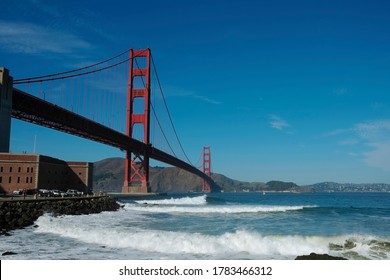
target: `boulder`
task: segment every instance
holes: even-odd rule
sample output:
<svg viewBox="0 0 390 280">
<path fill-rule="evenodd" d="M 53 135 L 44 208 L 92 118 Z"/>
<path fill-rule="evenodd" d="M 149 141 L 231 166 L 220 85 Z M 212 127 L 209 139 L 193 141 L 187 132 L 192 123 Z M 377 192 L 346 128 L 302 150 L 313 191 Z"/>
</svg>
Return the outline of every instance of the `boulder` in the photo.
<svg viewBox="0 0 390 280">
<path fill-rule="evenodd" d="M 310 255 L 306 255 L 298 256 L 294 259 L 297 260 L 348 260 L 345 258 L 341 257 L 337 257 L 326 254 L 321 254 L 311 253 Z"/>
<path fill-rule="evenodd" d="M 16 255 L 17 253 L 11 251 L 7 251 L 3 253 L 2 252 L 2 256 Z"/>
</svg>

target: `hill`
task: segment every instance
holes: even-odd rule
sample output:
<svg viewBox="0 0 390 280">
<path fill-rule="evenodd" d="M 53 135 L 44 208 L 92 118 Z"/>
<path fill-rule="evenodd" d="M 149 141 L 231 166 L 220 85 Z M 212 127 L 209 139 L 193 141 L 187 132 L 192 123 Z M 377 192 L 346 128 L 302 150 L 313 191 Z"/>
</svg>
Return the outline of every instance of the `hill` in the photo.
<svg viewBox="0 0 390 280">
<path fill-rule="evenodd" d="M 161 167 L 150 167 L 150 184 L 152 192 L 200 192 L 202 188 L 202 180 L 198 177 L 190 173 L 178 168 L 172 167 L 165 168 Z M 93 176 L 94 186 L 94 190 L 100 190 L 106 192 L 120 192 L 124 179 L 124 158 L 109 158 L 94 163 L 94 172 Z M 212 187 L 214 191 L 236 192 L 249 191 L 293 191 L 299 188 L 296 184 L 277 181 L 272 181 L 267 183 L 257 182 L 245 182 L 232 179 L 221 174 L 213 173 L 212 177 L 216 184 Z"/>
<path fill-rule="evenodd" d="M 227 177 L 221 174 L 213 173 L 212 177 L 216 184 L 213 188 L 214 191 L 235 192 L 266 191 L 272 192 L 276 191 L 303 192 L 390 192 L 390 184 L 357 184 L 347 183 L 343 184 L 331 182 L 326 182 L 305 186 L 299 186 L 292 182 L 271 181 L 266 183 L 260 182 L 247 182 L 235 180 Z M 202 180 L 198 177 L 186 171 L 173 167 L 163 168 L 165 167 L 150 167 L 150 183 L 152 192 L 200 192 L 202 188 Z M 94 185 L 94 190 L 100 190 L 106 192 L 120 192 L 124 179 L 124 158 L 109 158 L 94 163 L 94 173 L 93 177 Z"/>
<path fill-rule="evenodd" d="M 376 183 L 359 184 L 347 183 L 324 182 L 320 183 L 317 183 L 308 187 L 312 188 L 314 191 L 319 192 L 390 192 L 390 184 Z"/>
</svg>

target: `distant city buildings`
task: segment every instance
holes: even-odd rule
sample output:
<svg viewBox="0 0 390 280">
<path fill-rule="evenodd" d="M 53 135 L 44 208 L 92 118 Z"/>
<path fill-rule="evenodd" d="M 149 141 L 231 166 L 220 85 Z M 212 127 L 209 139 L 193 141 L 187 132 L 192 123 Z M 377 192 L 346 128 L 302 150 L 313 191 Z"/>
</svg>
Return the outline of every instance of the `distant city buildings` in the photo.
<svg viewBox="0 0 390 280">
<path fill-rule="evenodd" d="M 35 154 L 22 154 L 0 153 L 0 192 L 11 194 L 17 190 L 44 189 L 56 189 L 65 191 L 68 189 L 76 189 L 83 192 L 88 192 L 92 190 L 93 163 L 84 162 L 66 162 L 62 160 L 46 156 Z"/>
</svg>

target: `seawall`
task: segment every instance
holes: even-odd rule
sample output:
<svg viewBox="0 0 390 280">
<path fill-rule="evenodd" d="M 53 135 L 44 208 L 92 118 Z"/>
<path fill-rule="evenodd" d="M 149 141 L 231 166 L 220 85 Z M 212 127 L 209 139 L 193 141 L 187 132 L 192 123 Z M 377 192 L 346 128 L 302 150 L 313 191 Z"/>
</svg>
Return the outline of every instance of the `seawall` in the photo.
<svg viewBox="0 0 390 280">
<path fill-rule="evenodd" d="M 38 199 L 19 199 L 15 200 L 7 199 L 0 200 L 0 229 L 3 233 L 10 230 L 23 228 L 32 225 L 39 217 L 45 213 L 51 213 L 54 215 L 77 215 L 99 213 L 103 211 L 117 211 L 121 206 L 112 198 L 108 196 L 95 196 L 93 197 L 58 198 Z"/>
</svg>

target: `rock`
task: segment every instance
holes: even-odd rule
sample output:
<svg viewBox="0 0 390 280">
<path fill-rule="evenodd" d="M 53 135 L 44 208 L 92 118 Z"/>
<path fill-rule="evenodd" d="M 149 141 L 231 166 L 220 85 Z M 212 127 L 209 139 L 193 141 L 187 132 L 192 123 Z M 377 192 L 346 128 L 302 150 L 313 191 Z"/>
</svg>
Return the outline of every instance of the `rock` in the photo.
<svg viewBox="0 0 390 280">
<path fill-rule="evenodd" d="M 9 234 L 6 230 L 2 230 L 0 233 L 0 236 L 11 236 L 11 234 Z"/>
<path fill-rule="evenodd" d="M 2 252 L 2 256 L 17 255 L 17 253 L 11 251 L 7 251 L 3 253 Z"/>
<path fill-rule="evenodd" d="M 327 254 L 321 254 L 311 253 L 310 255 L 306 255 L 298 256 L 294 259 L 297 260 L 347 260 L 346 258 L 340 257 L 331 256 Z"/>
<path fill-rule="evenodd" d="M 345 249 L 352 249 L 356 247 L 356 245 L 353 241 L 349 240 L 346 240 L 344 246 Z"/>
<path fill-rule="evenodd" d="M 103 211 L 117 211 L 121 206 L 113 199 L 109 197 L 95 197 L 93 198 L 87 198 L 43 201 L 3 202 L 0 209 L 0 221 L 1 229 L 0 235 L 5 235 L 5 232 L 10 230 L 23 228 L 27 226 L 31 226 L 43 213 L 47 212 L 53 214 L 53 216 L 68 215 L 83 215 L 95 213 L 99 213 Z"/>
</svg>

